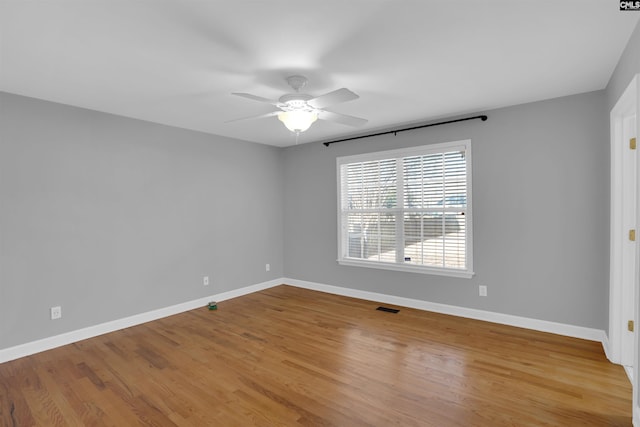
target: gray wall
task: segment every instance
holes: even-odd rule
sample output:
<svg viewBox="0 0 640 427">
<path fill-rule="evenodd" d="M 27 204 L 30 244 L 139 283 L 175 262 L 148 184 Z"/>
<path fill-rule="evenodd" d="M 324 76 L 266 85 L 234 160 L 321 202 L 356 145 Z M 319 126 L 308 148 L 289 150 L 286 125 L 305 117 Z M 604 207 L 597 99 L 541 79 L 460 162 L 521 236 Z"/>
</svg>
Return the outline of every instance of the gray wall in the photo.
<svg viewBox="0 0 640 427">
<path fill-rule="evenodd" d="M 640 72 L 640 22 L 636 27 L 611 77 L 606 89 L 607 97 L 607 115 L 627 87 L 633 77 Z"/>
<path fill-rule="evenodd" d="M 608 320 L 609 164 L 608 124 L 604 90 L 491 111 L 487 122 L 474 121 L 337 144 L 327 148 L 319 143 L 285 148 L 285 238 L 284 242 L 285 276 L 297 279 L 447 304 L 601 329 L 606 329 Z M 472 139 L 474 255 L 475 277 L 463 279 L 337 265 L 336 157 L 388 149 L 459 140 Z M 488 297 L 478 297 L 479 284 L 488 285 Z"/>
<path fill-rule="evenodd" d="M 283 276 L 283 216 L 282 153 L 280 149 L 134 120 L 13 95 L 0 93 L 0 349 L 34 340 L 265 281 Z M 49 321 L 49 306 L 62 305 L 63 319 Z M 208 288 L 202 285 L 203 275 L 209 275 L 212 282 Z M 264 272 L 266 263 L 271 263 L 271 272 Z"/>
</svg>

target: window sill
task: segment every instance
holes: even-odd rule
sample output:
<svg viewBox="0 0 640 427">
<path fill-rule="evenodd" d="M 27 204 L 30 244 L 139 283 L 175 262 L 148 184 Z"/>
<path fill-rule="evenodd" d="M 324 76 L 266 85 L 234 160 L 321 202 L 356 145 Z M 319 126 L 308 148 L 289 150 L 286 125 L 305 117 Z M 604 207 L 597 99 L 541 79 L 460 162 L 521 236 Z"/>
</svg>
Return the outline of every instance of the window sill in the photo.
<svg viewBox="0 0 640 427">
<path fill-rule="evenodd" d="M 473 278 L 474 272 L 466 270 L 447 269 L 433 268 L 420 266 L 404 265 L 389 263 L 372 262 L 359 260 L 344 259 L 340 259 L 336 261 L 341 265 L 347 266 L 362 267 L 380 269 L 415 273 L 433 275 L 461 278 Z"/>
</svg>

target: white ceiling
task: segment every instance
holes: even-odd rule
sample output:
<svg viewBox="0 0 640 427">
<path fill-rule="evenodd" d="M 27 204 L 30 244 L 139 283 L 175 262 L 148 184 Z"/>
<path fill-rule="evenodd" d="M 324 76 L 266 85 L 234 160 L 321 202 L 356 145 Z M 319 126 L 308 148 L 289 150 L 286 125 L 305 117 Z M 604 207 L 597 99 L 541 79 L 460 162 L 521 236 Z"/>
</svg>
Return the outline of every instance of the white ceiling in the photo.
<svg viewBox="0 0 640 427">
<path fill-rule="evenodd" d="M 320 120 L 300 136 L 299 143 L 328 140 L 418 122 L 601 89 L 605 87 L 639 18 L 640 13 L 618 11 L 618 0 L 256 0 L 203 1 L 187 0 L 0 0 L 1 63 L 0 90 L 174 126 L 277 146 L 295 145 L 295 136 L 274 117 L 225 124 L 227 120 L 270 112 L 272 106 L 234 96 L 230 92 L 246 92 L 275 100 L 290 90 L 284 77 L 301 73 L 310 79 L 305 91 L 316 96 L 345 86 L 360 95 L 360 99 L 328 108 L 335 112 L 368 118 L 368 124 L 358 129 Z"/>
</svg>

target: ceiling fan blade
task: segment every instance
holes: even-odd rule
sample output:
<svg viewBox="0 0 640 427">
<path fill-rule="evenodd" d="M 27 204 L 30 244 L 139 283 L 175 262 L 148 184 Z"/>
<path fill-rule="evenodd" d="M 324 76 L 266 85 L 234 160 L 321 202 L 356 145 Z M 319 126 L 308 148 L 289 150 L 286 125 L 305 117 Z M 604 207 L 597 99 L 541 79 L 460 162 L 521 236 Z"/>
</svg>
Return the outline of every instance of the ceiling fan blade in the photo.
<svg viewBox="0 0 640 427">
<path fill-rule="evenodd" d="M 350 90 L 345 88 L 342 88 L 317 97 L 306 102 L 312 107 L 320 109 L 341 103 L 357 99 L 360 97 Z"/>
<path fill-rule="evenodd" d="M 246 93 L 232 93 L 232 95 L 234 95 L 252 100 L 269 104 L 276 106 L 280 106 L 281 105 L 278 101 L 272 100 L 262 97 Z"/>
<path fill-rule="evenodd" d="M 225 121 L 225 123 L 229 123 L 234 122 L 247 120 L 258 119 L 275 116 L 282 112 L 283 111 L 277 110 L 279 111 L 275 111 L 268 113 L 260 115 L 246 117 Z"/>
<path fill-rule="evenodd" d="M 346 115 L 328 111 L 320 111 L 318 115 L 320 119 L 334 122 L 346 125 L 355 127 L 365 125 L 369 120 L 348 115 Z"/>
</svg>

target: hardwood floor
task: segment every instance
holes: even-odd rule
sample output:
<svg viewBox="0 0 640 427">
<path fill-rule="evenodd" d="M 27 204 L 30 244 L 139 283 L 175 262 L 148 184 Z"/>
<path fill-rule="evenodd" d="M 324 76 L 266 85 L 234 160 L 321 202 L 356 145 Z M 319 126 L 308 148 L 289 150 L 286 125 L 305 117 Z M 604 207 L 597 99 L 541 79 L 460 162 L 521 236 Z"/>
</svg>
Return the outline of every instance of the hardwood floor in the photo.
<svg viewBox="0 0 640 427">
<path fill-rule="evenodd" d="M 44 352 L 0 365 L 0 418 L 3 426 L 131 426 L 140 425 L 163 426 L 389 426 L 631 426 L 631 386 L 622 368 L 607 362 L 599 343 L 405 308 L 396 314 L 374 310 L 381 304 L 285 286 L 281 286 L 220 303 L 218 311 L 199 309 Z"/>
</svg>

